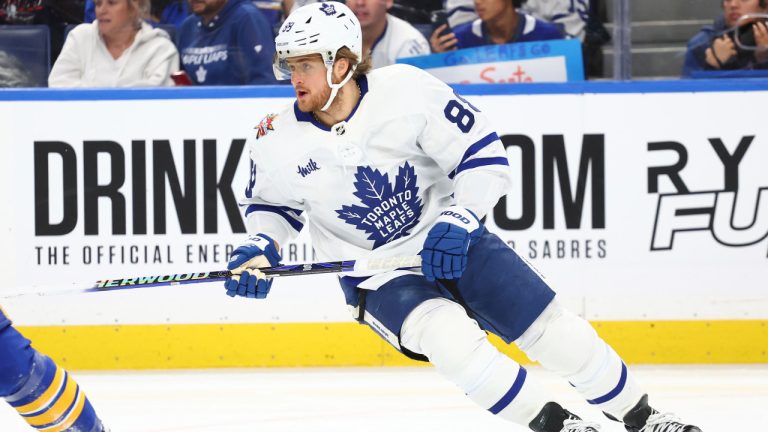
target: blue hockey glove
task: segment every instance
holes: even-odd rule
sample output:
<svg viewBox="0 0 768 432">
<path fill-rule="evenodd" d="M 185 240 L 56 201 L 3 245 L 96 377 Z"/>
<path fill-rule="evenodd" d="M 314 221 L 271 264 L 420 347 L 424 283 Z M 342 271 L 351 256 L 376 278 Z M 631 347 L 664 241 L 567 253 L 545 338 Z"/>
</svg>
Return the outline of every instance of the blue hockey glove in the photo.
<svg viewBox="0 0 768 432">
<path fill-rule="evenodd" d="M 265 276 L 258 268 L 278 265 L 281 258 L 274 241 L 264 233 L 249 237 L 246 242 L 235 249 L 232 253 L 227 268 L 235 275 L 225 282 L 226 294 L 232 297 L 239 296 L 262 299 L 267 297 L 273 281 Z"/>
<path fill-rule="evenodd" d="M 442 212 L 430 230 L 425 240 L 423 248 L 420 254 L 422 258 L 422 271 L 426 278 L 431 281 L 438 279 L 456 279 L 460 277 L 466 268 L 467 262 L 467 255 L 470 244 L 478 239 L 482 231 L 482 225 L 473 212 L 463 207 L 451 206 Z"/>
</svg>

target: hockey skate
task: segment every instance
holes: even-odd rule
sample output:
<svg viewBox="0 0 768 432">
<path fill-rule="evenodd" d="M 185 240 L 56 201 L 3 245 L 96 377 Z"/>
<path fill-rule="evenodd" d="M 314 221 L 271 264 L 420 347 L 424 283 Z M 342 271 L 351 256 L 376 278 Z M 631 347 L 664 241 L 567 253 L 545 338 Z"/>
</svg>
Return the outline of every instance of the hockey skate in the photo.
<svg viewBox="0 0 768 432">
<path fill-rule="evenodd" d="M 565 420 L 563 424 L 563 428 L 560 432 L 600 432 L 600 426 L 596 423 L 581 420 L 576 417 L 575 419 Z"/>
<path fill-rule="evenodd" d="M 676 415 L 669 413 L 661 413 L 652 408 L 648 404 L 648 400 L 647 395 L 644 395 L 635 407 L 626 414 L 623 420 L 626 428 L 628 432 L 701 432 L 701 429 L 692 425 L 685 425 Z"/>
<path fill-rule="evenodd" d="M 548 402 L 538 415 L 529 423 L 529 427 L 536 432 L 600 432 L 600 427 L 598 424 L 582 420 L 577 416 L 561 407 L 560 405 L 554 402 Z"/>
</svg>

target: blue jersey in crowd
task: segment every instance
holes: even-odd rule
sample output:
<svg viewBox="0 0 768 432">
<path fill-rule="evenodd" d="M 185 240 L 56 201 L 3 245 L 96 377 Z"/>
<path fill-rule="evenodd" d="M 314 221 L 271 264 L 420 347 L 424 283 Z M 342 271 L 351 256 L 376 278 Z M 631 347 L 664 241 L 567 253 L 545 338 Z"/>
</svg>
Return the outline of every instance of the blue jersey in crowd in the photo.
<svg viewBox="0 0 768 432">
<path fill-rule="evenodd" d="M 688 41 L 686 53 L 683 68 L 683 77 L 690 77 L 696 72 L 707 70 L 716 70 L 706 63 L 706 51 L 712 44 L 715 39 L 722 36 L 728 28 L 725 22 L 724 16 L 720 15 L 714 20 L 713 24 L 702 27 L 699 32 Z"/>
<path fill-rule="evenodd" d="M 564 34 L 559 26 L 535 18 L 529 15 L 518 13 L 518 24 L 514 34 L 506 43 L 540 41 L 545 40 L 560 39 L 564 38 Z M 457 45 L 458 49 L 490 45 L 495 44 L 487 37 L 487 30 L 481 19 L 476 20 L 462 24 L 454 28 L 453 31 L 458 40 Z"/>
<path fill-rule="evenodd" d="M 207 24 L 203 23 L 200 17 L 192 15 L 183 22 L 178 33 L 176 44 L 181 56 L 182 67 L 196 84 L 205 85 L 226 85 L 271 84 L 276 83 L 272 67 L 273 56 L 275 52 L 273 34 L 270 24 L 258 9 L 250 0 L 228 0 L 222 11 Z"/>
</svg>

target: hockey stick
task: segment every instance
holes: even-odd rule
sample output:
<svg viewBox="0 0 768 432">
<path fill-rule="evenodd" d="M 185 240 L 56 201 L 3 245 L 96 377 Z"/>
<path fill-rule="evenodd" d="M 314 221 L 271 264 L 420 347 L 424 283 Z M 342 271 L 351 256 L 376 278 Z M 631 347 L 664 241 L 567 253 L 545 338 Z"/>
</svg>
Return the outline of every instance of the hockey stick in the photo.
<svg viewBox="0 0 768 432">
<path fill-rule="evenodd" d="M 357 271 L 379 272 L 400 269 L 413 269 L 421 266 L 421 256 L 402 256 L 400 257 L 378 258 L 284 265 L 264 268 L 260 269 L 268 278 Z M 208 272 L 175 274 L 159 276 L 144 276 L 129 278 L 99 280 L 91 288 L 70 290 L 33 293 L 23 293 L 2 297 L 9 298 L 30 295 L 37 295 L 41 296 L 62 294 L 100 292 L 162 286 L 222 281 L 234 275 L 230 270 L 220 270 Z"/>
<path fill-rule="evenodd" d="M 397 257 L 309 263 L 275 266 L 258 269 L 269 278 L 304 275 L 358 271 L 383 271 L 421 267 L 421 256 L 404 256 Z M 86 292 L 95 292 L 156 286 L 185 284 L 205 282 L 222 281 L 233 276 L 232 272 L 228 270 L 199 273 L 188 273 L 158 276 L 151 276 L 117 279 L 111 279 L 99 281 L 91 288 L 87 289 Z"/>
</svg>

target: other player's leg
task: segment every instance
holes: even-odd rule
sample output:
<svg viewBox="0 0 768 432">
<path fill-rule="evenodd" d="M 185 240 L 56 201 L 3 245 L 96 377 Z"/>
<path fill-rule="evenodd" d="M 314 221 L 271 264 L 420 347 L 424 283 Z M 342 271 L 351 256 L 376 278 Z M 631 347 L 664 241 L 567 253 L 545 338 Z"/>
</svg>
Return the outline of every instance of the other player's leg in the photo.
<svg viewBox="0 0 768 432">
<path fill-rule="evenodd" d="M 106 430 L 97 416 L 88 399 L 78 385 L 67 372 L 57 366 L 51 359 L 32 348 L 29 341 L 25 338 L 12 326 L 10 321 L 0 308 L 0 395 L 34 428 L 48 432 L 101 432 Z"/>
</svg>

